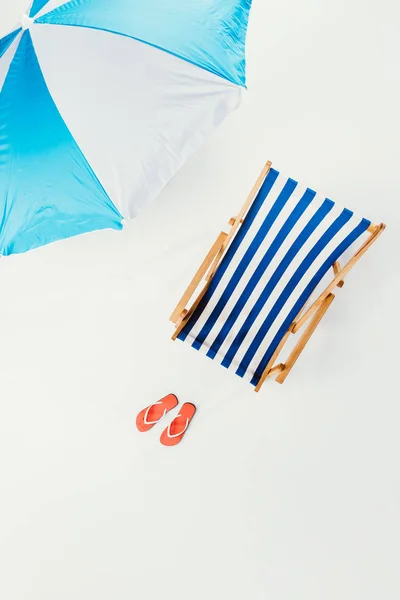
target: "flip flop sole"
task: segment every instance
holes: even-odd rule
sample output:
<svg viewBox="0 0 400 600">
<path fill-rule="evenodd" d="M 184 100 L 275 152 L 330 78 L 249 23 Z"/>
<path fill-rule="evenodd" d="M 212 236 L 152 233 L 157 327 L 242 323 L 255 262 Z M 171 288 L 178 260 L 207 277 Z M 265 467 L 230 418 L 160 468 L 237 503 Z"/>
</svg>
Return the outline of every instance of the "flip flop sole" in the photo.
<svg viewBox="0 0 400 600">
<path fill-rule="evenodd" d="M 157 402 L 145 408 L 137 414 L 136 423 L 137 429 L 141 432 L 147 432 L 164 417 L 167 413 L 178 405 L 178 398 L 173 394 L 169 394 Z"/>
<path fill-rule="evenodd" d="M 188 428 L 196 412 L 196 407 L 191 403 L 185 403 L 181 408 L 179 413 L 161 435 L 160 440 L 161 444 L 168 446 L 174 446 L 180 443 Z"/>
</svg>

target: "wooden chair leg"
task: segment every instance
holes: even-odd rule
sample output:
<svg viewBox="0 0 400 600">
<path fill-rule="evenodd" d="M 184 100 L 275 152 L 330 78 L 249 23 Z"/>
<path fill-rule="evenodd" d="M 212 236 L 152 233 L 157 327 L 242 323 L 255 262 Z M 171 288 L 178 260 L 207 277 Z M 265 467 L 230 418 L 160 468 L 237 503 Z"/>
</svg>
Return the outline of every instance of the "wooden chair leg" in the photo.
<svg viewBox="0 0 400 600">
<path fill-rule="evenodd" d="M 287 341 L 290 335 L 291 331 L 289 330 L 285 335 L 278 346 L 271 358 L 264 371 L 254 391 L 259 392 L 262 386 L 268 378 L 274 375 L 273 369 L 275 369 L 274 364 L 276 360 Z M 282 368 L 285 366 L 282 364 Z"/>
<path fill-rule="evenodd" d="M 175 323 L 177 322 L 189 301 L 204 277 L 206 275 L 207 271 L 214 262 L 215 257 L 218 256 L 222 248 L 227 235 L 225 232 L 221 232 L 217 239 L 206 256 L 188 287 L 171 315 L 170 320 Z"/>
<path fill-rule="evenodd" d="M 341 267 L 339 261 L 335 261 L 333 265 L 333 269 L 335 277 L 341 272 Z M 337 287 L 342 288 L 344 284 L 344 280 L 343 279 L 338 282 Z"/>
<path fill-rule="evenodd" d="M 279 372 L 283 370 L 284 364 L 280 363 L 277 367 L 283 367 L 276 370 L 274 364 L 286 343 L 292 332 L 290 327 L 282 339 L 271 358 L 264 371 L 254 391 L 259 392 L 262 386 L 267 379 L 274 375 L 277 371 Z M 297 316 L 294 322 L 300 317 L 302 310 Z"/>
<path fill-rule="evenodd" d="M 384 230 L 386 226 L 383 223 L 379 225 L 372 225 L 369 229 L 372 233 L 343 268 L 339 270 L 335 277 L 325 290 L 321 294 L 317 299 L 292 326 L 292 333 L 296 333 L 302 327 L 312 314 L 324 301 L 336 286 L 339 286 L 344 277 L 355 265 L 363 255 L 378 238 Z"/>
<path fill-rule="evenodd" d="M 316 311 L 312 319 L 293 350 L 286 361 L 284 368 L 275 380 L 279 383 L 283 383 L 298 359 L 305 346 L 311 337 L 316 328 L 329 307 L 335 297 L 334 294 L 330 293 Z"/>
<path fill-rule="evenodd" d="M 175 325 L 176 327 L 175 331 L 171 338 L 174 342 L 177 339 L 180 333 L 184 328 L 194 312 L 201 301 L 204 295 L 208 289 L 210 281 L 206 281 L 205 285 L 196 299 L 192 305 L 189 310 L 185 309 L 182 312 Z"/>
<path fill-rule="evenodd" d="M 257 394 L 260 390 L 262 386 L 268 378 L 272 377 L 283 370 L 285 366 L 284 363 L 280 363 L 276 365 L 265 370 L 262 377 L 257 385 L 254 390 Z"/>
</svg>

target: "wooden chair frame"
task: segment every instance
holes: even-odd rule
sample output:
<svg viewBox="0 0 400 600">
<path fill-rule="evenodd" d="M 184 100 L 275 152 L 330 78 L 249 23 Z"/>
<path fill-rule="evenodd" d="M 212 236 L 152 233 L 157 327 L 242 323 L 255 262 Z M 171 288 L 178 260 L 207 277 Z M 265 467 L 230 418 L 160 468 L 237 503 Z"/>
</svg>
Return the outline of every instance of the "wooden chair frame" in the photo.
<svg viewBox="0 0 400 600">
<path fill-rule="evenodd" d="M 283 383 L 335 297 L 332 291 L 337 287 L 341 288 L 344 284 L 344 278 L 385 229 L 385 224 L 376 225 L 371 223 L 368 229 L 369 236 L 343 268 L 337 261 L 332 265 L 334 278 L 316 300 L 307 309 L 308 298 L 301 312 L 290 326 L 267 365 L 255 389 L 257 393 L 267 379 L 277 375 L 275 380 L 279 383 Z M 214 275 L 231 241 L 241 225 L 249 209 L 257 195 L 273 163 L 268 160 L 238 215 L 230 219 L 229 224 L 231 228 L 228 233 L 221 232 L 197 271 L 194 277 L 171 315 L 170 320 L 175 324 L 176 330 L 171 339 L 176 339 L 192 315 L 207 290 Z M 307 326 L 286 361 L 275 365 L 279 355 L 291 334 L 295 334 L 308 322 Z M 197 298 L 189 308 L 186 307 L 203 280 L 204 284 Z"/>
</svg>

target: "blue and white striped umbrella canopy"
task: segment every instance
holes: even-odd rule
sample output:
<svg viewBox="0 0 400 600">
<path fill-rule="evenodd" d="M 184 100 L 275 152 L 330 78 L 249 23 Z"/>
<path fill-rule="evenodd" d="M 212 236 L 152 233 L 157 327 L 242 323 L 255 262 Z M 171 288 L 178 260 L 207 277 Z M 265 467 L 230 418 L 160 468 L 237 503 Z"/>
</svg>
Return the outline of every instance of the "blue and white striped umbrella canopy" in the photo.
<svg viewBox="0 0 400 600">
<path fill-rule="evenodd" d="M 241 91 L 245 84 L 245 39 L 251 0 L 34 0 L 30 9 L 13 32 L 0 40 L 0 255 L 19 253 L 57 240 L 93 230 L 108 228 L 121 229 L 124 219 L 132 219 L 148 201 L 154 198 L 211 131 L 239 104 Z"/>
</svg>

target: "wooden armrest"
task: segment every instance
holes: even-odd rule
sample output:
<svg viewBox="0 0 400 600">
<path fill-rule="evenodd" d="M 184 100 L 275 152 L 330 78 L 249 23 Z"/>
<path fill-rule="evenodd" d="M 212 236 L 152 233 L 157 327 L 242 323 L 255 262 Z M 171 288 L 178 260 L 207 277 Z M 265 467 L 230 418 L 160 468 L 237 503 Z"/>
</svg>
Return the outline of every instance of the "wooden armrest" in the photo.
<svg viewBox="0 0 400 600">
<path fill-rule="evenodd" d="M 210 266 L 214 266 L 215 259 L 223 246 L 227 236 L 226 232 L 221 232 L 194 276 L 192 280 L 170 317 L 170 321 L 176 323 L 180 318 L 188 303 L 210 267 Z"/>
</svg>

